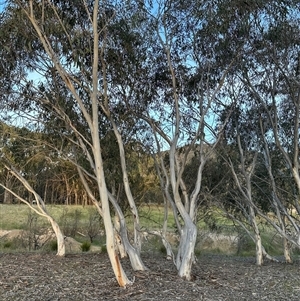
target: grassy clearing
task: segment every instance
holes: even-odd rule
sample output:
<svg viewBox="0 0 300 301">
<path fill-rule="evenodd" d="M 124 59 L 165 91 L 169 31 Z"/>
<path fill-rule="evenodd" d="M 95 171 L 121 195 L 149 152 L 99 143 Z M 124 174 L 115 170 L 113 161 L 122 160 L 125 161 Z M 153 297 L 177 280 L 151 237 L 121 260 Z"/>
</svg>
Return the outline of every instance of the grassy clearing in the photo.
<svg viewBox="0 0 300 301">
<path fill-rule="evenodd" d="M 102 246 L 105 244 L 104 229 L 103 223 L 94 206 L 78 206 L 50 205 L 46 208 L 59 224 L 64 234 L 74 238 L 81 243 L 85 243 L 90 242 L 94 245 Z M 210 214 L 203 214 L 199 213 L 199 220 L 198 224 L 199 234 L 199 242 L 196 254 L 204 253 L 208 250 L 201 249 L 201 235 L 206 235 L 206 233 L 216 233 L 226 235 L 236 235 L 238 239 L 237 249 L 236 253 L 241 256 L 255 256 L 255 245 L 251 239 L 240 229 L 235 228 L 232 222 L 224 217 L 220 212 L 212 210 Z M 37 215 L 24 204 L 16 205 L 0 204 L 0 230 L 26 229 L 34 233 L 40 233 L 42 230 L 49 229 L 50 225 L 46 219 Z M 146 205 L 139 208 L 140 218 L 142 230 L 161 230 L 164 219 L 164 210 L 163 206 L 153 205 Z M 282 241 L 276 234 L 272 228 L 265 226 L 261 228 L 262 239 L 267 252 L 274 256 L 282 255 Z M 162 252 L 164 249 L 160 239 L 153 236 L 147 246 Z M 168 229 L 171 233 L 175 232 L 175 224 L 172 211 L 169 208 L 167 225 Z M 7 241 L 0 245 L 0 249 L 13 250 L 14 243 Z M 224 250 L 221 244 L 207 251 L 210 252 L 223 253 Z M 126 216 L 129 230 L 133 228 L 131 213 L 127 212 Z"/>
<path fill-rule="evenodd" d="M 0 204 L 0 229 L 5 230 L 19 229 L 23 229 L 25 224 L 26 224 L 28 219 L 28 215 L 31 210 L 27 205 L 23 204 L 12 204 L 14 205 L 6 204 Z M 91 207 L 73 206 L 52 205 L 48 205 L 47 209 L 51 216 L 52 216 L 58 221 L 64 214 L 76 216 L 76 212 L 80 212 L 80 220 L 85 222 L 88 218 Z M 47 220 L 42 217 L 38 218 L 40 225 L 44 226 L 48 224 Z M 37 217 L 39 216 L 34 213 Z"/>
<path fill-rule="evenodd" d="M 147 205 L 139 207 L 139 211 L 140 219 L 142 229 L 143 228 L 153 230 L 161 229 L 163 225 L 164 219 L 164 208 L 163 206 L 155 205 Z M 173 214 L 170 208 L 168 211 L 167 227 L 169 230 L 174 231 L 175 229 L 175 224 Z"/>
<path fill-rule="evenodd" d="M 31 210 L 27 205 L 21 204 L 0 204 L 0 229 L 4 230 L 23 229 L 27 222 L 29 214 Z M 88 224 L 91 213 L 93 212 L 97 215 L 96 209 L 92 206 L 78 206 L 52 205 L 48 205 L 47 209 L 50 214 L 60 225 L 64 222 L 64 218 L 74 219 L 78 219 L 79 224 Z M 139 208 L 140 219 L 141 221 L 141 226 L 146 229 L 161 229 L 164 218 L 164 207 L 152 205 L 150 206 L 144 206 Z M 174 229 L 174 221 L 172 212 L 169 210 L 168 221 L 168 229 Z M 38 217 L 38 221 L 41 226 L 44 226 L 48 224 L 47 220 L 42 217 Z M 126 215 L 129 229 L 132 223 L 130 211 Z M 39 216 L 34 213 L 34 215 Z"/>
</svg>

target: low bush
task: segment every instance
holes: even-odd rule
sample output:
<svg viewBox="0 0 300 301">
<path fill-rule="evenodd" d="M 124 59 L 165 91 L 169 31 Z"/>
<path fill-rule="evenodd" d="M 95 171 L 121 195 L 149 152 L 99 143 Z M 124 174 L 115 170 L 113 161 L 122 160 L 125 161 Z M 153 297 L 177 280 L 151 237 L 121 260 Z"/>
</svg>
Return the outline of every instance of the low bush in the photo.
<svg viewBox="0 0 300 301">
<path fill-rule="evenodd" d="M 57 241 L 55 240 L 56 241 L 51 241 L 50 244 L 50 250 L 56 252 L 57 250 Z"/>
<path fill-rule="evenodd" d="M 13 244 L 12 243 L 11 241 L 6 241 L 5 243 L 4 241 L 3 248 L 6 249 L 11 248 Z"/>
<path fill-rule="evenodd" d="M 87 242 L 83 242 L 81 245 L 81 248 L 82 252 L 88 252 L 89 251 L 91 247 L 91 243 L 86 241 Z"/>
</svg>

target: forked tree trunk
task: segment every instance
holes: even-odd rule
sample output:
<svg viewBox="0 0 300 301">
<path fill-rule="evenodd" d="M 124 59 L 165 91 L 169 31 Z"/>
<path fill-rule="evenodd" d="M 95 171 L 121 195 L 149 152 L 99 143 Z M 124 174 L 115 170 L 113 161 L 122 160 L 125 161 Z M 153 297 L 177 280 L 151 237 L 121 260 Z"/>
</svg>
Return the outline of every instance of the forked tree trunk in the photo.
<svg viewBox="0 0 300 301">
<path fill-rule="evenodd" d="M 102 160 L 101 158 L 98 163 L 100 163 L 101 168 L 97 168 L 102 176 L 98 180 L 102 209 L 103 218 L 106 236 L 106 243 L 107 251 L 114 273 L 118 283 L 121 287 L 125 287 L 133 283 L 128 279 L 128 278 L 123 269 L 121 264 L 115 243 L 114 233 L 108 201 L 108 197 L 107 193 L 106 186 L 101 180 L 101 178 L 104 179 Z"/>
<path fill-rule="evenodd" d="M 124 146 L 122 139 L 122 136 L 117 128 L 116 124 L 113 119 L 109 114 L 108 116 L 110 119 L 113 126 L 114 133 L 118 143 L 119 149 L 120 158 L 123 181 L 125 191 L 132 215 L 134 223 L 134 243 L 135 249 L 138 254 L 140 254 L 141 250 L 141 243 L 142 245 L 140 226 L 139 214 L 133 197 L 129 183 L 129 179 L 127 171 Z"/>
<path fill-rule="evenodd" d="M 118 283 L 122 287 L 126 287 L 126 285 L 133 284 L 128 278 L 123 269 L 121 264 L 115 243 L 114 231 L 112 223 L 111 215 L 109 206 L 107 189 L 105 181 L 103 166 L 100 147 L 100 140 L 93 144 L 95 145 L 95 154 L 94 152 L 96 167 L 96 172 L 98 183 L 101 201 L 103 218 L 106 236 L 106 243 L 107 251 L 114 273 Z M 99 139 L 99 137 L 94 137 L 95 140 Z"/>
<path fill-rule="evenodd" d="M 109 198 L 115 209 L 118 216 L 118 220 L 120 228 L 119 233 L 121 240 L 127 254 L 128 254 L 131 264 L 132 269 L 136 271 L 140 271 L 147 270 L 147 269 L 142 260 L 140 256 L 140 252 L 137 251 L 131 244 L 128 238 L 125 218 L 120 207 L 115 199 L 112 194 L 108 193 Z"/>
<path fill-rule="evenodd" d="M 69 76 L 69 74 L 61 63 L 47 36 L 44 32 L 39 22 L 36 18 L 34 9 L 35 5 L 34 1 L 30 0 L 27 5 L 23 5 L 23 10 L 30 21 L 40 41 L 61 78 L 73 96 L 79 108 L 89 127 L 91 136 L 92 144 L 90 145 L 93 155 L 87 154 L 87 159 L 89 160 L 94 172 L 97 183 L 100 196 L 104 224 L 106 236 L 106 240 L 107 252 L 118 284 L 122 287 L 132 283 L 127 277 L 121 265 L 117 250 L 115 243 L 114 231 L 111 217 L 106 185 L 100 144 L 99 121 L 99 107 L 100 103 L 99 96 L 99 52 L 101 53 L 103 82 L 103 94 L 105 98 L 104 102 L 108 102 L 107 96 L 106 67 L 103 59 L 103 55 L 106 45 L 105 41 L 99 49 L 100 44 L 99 39 L 100 32 L 106 31 L 107 23 L 103 28 L 99 29 L 99 13 L 101 9 L 99 7 L 99 0 L 93 2 L 93 7 L 92 12 L 89 16 L 91 21 L 91 30 L 93 37 L 92 76 L 90 99 L 90 103 L 86 108 L 86 103 L 82 100 Z M 64 116 L 66 115 L 58 106 L 54 109 Z M 91 110 L 86 110 L 88 106 Z M 76 129 L 73 130 L 78 133 Z M 65 121 L 70 124 L 69 121 Z"/>
</svg>

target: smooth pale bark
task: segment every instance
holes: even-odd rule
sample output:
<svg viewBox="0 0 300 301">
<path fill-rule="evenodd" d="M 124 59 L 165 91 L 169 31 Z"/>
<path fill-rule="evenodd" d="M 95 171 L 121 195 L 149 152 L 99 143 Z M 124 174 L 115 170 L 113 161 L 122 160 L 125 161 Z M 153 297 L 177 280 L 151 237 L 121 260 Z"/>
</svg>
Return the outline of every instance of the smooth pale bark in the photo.
<svg viewBox="0 0 300 301">
<path fill-rule="evenodd" d="M 94 142 L 95 150 L 94 148 L 95 165 L 97 180 L 100 194 L 102 209 L 103 218 L 106 236 L 106 243 L 107 251 L 114 273 L 119 285 L 123 287 L 132 283 L 127 277 L 120 262 L 119 256 L 117 250 L 115 243 L 114 231 L 112 223 L 110 210 L 109 205 L 107 189 L 104 176 L 103 163 L 101 155 L 99 136 L 98 131 L 97 134 L 93 137 L 95 141 Z"/>
<path fill-rule="evenodd" d="M 287 218 L 296 231 L 299 232 L 299 228 L 293 217 L 289 214 L 279 197 L 275 180 L 273 173 L 272 161 L 269 149 L 269 146 L 267 141 L 262 119 L 260 119 L 260 128 L 262 135 L 262 139 L 264 147 L 264 162 L 269 175 L 270 180 L 272 189 L 272 199 L 273 205 L 275 209 L 279 225 L 282 233 L 284 256 L 287 263 L 292 263 L 292 259 L 290 255 L 290 248 L 289 241 L 288 237 L 286 233 L 286 225 L 285 218 Z M 294 178 L 297 179 L 297 175 L 294 175 Z"/>
<path fill-rule="evenodd" d="M 114 121 L 109 114 L 109 117 L 113 126 L 114 133 L 118 143 L 119 149 L 120 159 L 123 178 L 123 182 L 126 195 L 132 214 L 134 223 L 134 245 L 137 252 L 140 253 L 141 251 L 141 243 L 142 245 L 140 226 L 139 214 L 133 197 L 131 191 L 130 184 L 129 186 L 129 181 L 126 164 L 124 146 L 120 132 L 118 130 L 116 125 Z"/>
<path fill-rule="evenodd" d="M 264 108 L 269 120 L 275 141 L 277 147 L 281 153 L 285 161 L 293 176 L 296 186 L 298 190 L 298 197 L 295 201 L 294 205 L 299 215 L 300 213 L 300 201 L 299 197 L 300 195 L 299 152 L 299 138 L 300 116 L 300 100 L 299 93 L 289 93 L 289 96 L 293 102 L 294 106 L 294 120 L 292 125 L 293 131 L 291 136 L 293 147 L 292 158 L 291 153 L 287 151 L 287 147 L 284 145 L 283 141 L 280 136 L 280 123 L 278 113 L 278 104 L 275 97 L 273 97 L 271 102 L 273 109 L 269 110 L 268 104 L 266 101 L 266 99 L 252 83 L 247 73 L 245 73 L 245 83 L 256 99 Z M 287 82 L 285 82 L 288 87 L 293 87 L 294 85 L 293 81 L 287 73 L 288 68 L 282 68 L 281 63 L 275 60 L 274 59 L 274 63 L 276 63 L 282 73 L 282 78 Z M 275 95 L 276 86 L 276 82 L 274 82 L 270 91 L 271 93 Z"/>
<path fill-rule="evenodd" d="M 168 72 L 171 80 L 172 108 L 172 118 L 169 125 L 171 137 L 165 133 L 164 128 L 152 121 L 148 121 L 150 118 L 144 118 L 152 127 L 158 148 L 160 143 L 156 136 L 157 135 L 164 139 L 170 148 L 169 155 L 169 168 L 167 173 L 163 160 L 161 160 L 161 169 L 163 173 L 161 186 L 164 190 L 165 196 L 172 206 L 176 223 L 180 234 L 180 242 L 178 252 L 176 259 L 176 265 L 179 276 L 190 279 L 192 265 L 195 259 L 194 255 L 194 251 L 197 235 L 196 219 L 197 205 L 202 182 L 202 174 L 207 158 L 203 151 L 204 139 L 204 135 L 206 124 L 205 120 L 211 107 L 212 102 L 214 101 L 218 92 L 223 85 L 228 69 L 223 73 L 220 80 L 215 89 L 211 91 L 211 83 L 199 80 L 199 91 L 195 96 L 198 101 L 199 111 L 195 111 L 195 116 L 192 117 L 194 121 L 198 120 L 196 129 L 194 133 L 189 133 L 191 140 L 188 147 L 183 156 L 179 156 L 177 152 L 179 147 L 179 137 L 185 135 L 187 129 L 182 129 L 184 115 L 181 109 L 184 105 L 181 101 L 186 97 L 180 93 L 182 92 L 184 85 L 183 81 L 178 81 L 177 67 L 173 60 L 173 56 L 171 52 L 174 48 L 173 42 L 172 29 L 171 31 L 163 13 L 157 16 L 157 36 L 164 51 L 168 68 Z M 197 176 L 195 180 L 194 189 L 190 194 L 187 190 L 187 187 L 184 182 L 183 175 L 187 162 L 188 155 L 199 140 L 201 145 L 201 160 L 199 163 Z M 172 9 L 168 1 L 162 9 L 162 12 Z M 179 215 L 183 221 L 183 227 L 179 222 Z M 212 93 L 207 93 L 208 98 L 204 96 L 206 90 Z M 220 139 L 217 136 L 215 146 Z M 173 191 L 170 194 L 169 190 Z"/>
<path fill-rule="evenodd" d="M 263 264 L 263 249 L 261 237 L 259 229 L 257 224 L 256 219 L 255 213 L 251 205 L 249 211 L 250 211 L 249 215 L 251 220 L 252 228 L 253 226 L 255 240 L 256 248 L 256 263 L 259 267 L 260 266 Z"/>
<path fill-rule="evenodd" d="M 48 220 L 51 224 L 52 228 L 55 233 L 57 242 L 57 256 L 65 256 L 65 241 L 64 236 L 60 229 L 59 225 L 57 223 L 52 217 L 48 216 L 47 218 Z"/>
<path fill-rule="evenodd" d="M 178 273 L 179 276 L 188 279 L 186 280 L 191 280 L 191 275 L 192 265 L 194 261 L 194 251 L 196 242 L 197 234 L 197 228 L 195 224 L 191 221 L 188 221 L 182 229 L 181 237 L 176 262 Z"/>
<path fill-rule="evenodd" d="M 115 243 L 114 230 L 112 222 L 110 209 L 109 204 L 107 188 L 105 180 L 104 170 L 99 136 L 98 121 L 98 111 L 97 90 L 96 95 L 91 99 L 95 100 L 92 102 L 93 112 L 93 126 L 92 131 L 93 147 L 93 154 L 95 162 L 95 173 L 97 180 L 98 187 L 100 194 L 102 209 L 103 218 L 106 236 L 106 242 L 107 252 L 115 275 L 119 285 L 123 287 L 132 283 L 127 277 L 120 262 L 119 256 L 117 250 Z"/>
<path fill-rule="evenodd" d="M 121 268 L 114 268 L 119 266 L 119 261 L 118 254 L 120 254 L 122 258 L 122 253 L 119 253 L 119 252 L 121 248 L 125 248 L 121 237 L 118 231 L 117 233 L 113 227 L 111 223 L 111 225 L 112 229 L 114 238 L 114 246 L 113 244 L 114 251 L 116 255 L 113 261 L 111 261 L 117 280 L 120 286 L 125 286 L 132 283 L 128 279 L 123 270 L 121 266 L 119 267 Z M 102 207 L 100 207 L 100 203 L 97 201 L 90 188 L 84 176 L 84 175 L 83 171 L 79 165 L 77 165 L 77 167 L 78 173 L 88 195 L 95 206 L 100 215 L 103 219 L 104 221 L 103 205 L 102 203 Z M 113 196 L 107 191 L 106 190 L 106 194 L 109 199 L 113 199 L 114 200 Z M 120 224 L 120 229 L 121 227 L 121 222 L 119 218 L 118 221 Z M 100 157 L 100 161 L 102 162 L 102 157 Z M 107 232 L 106 227 L 105 230 Z M 103 169 L 102 172 L 103 174 Z"/>
<path fill-rule="evenodd" d="M 40 25 L 40 22 L 36 19 L 34 10 L 35 4 L 30 0 L 28 6 L 22 7 L 25 13 L 32 24 L 36 32 L 39 39 L 58 73 L 74 98 L 77 103 L 82 115 L 85 119 L 90 129 L 92 144 L 81 135 L 72 124 L 65 112 L 59 107 L 53 105 L 53 109 L 60 115 L 62 115 L 67 124 L 74 130 L 75 134 L 81 137 L 89 146 L 92 150 L 92 157 L 90 157 L 88 152 L 85 152 L 95 175 L 95 179 L 97 183 L 101 201 L 101 208 L 106 234 L 106 241 L 107 251 L 114 273 L 119 285 L 123 287 L 132 283 L 127 277 L 121 265 L 115 244 L 114 230 L 112 223 L 106 185 L 100 144 L 99 131 L 99 101 L 98 96 L 99 80 L 99 72 L 98 68 L 99 64 L 99 33 L 106 30 L 105 26 L 101 29 L 98 28 L 99 9 L 99 1 L 94 1 L 92 15 L 89 15 L 93 37 L 92 77 L 90 96 L 90 106 L 86 107 L 84 102 L 79 95 L 67 70 L 64 68 L 54 50 L 50 41 Z M 106 74 L 103 72 L 104 86 L 104 95 L 107 91 Z M 104 50 L 103 46 L 100 50 L 102 54 Z M 103 45 L 106 45 L 104 40 Z M 51 7 L 55 10 L 54 6 Z M 91 112 L 89 109 L 91 106 Z"/>
<path fill-rule="evenodd" d="M 109 198 L 111 202 L 115 209 L 118 216 L 118 220 L 120 224 L 120 230 L 118 234 L 120 235 L 122 242 L 127 253 L 129 257 L 133 270 L 137 271 L 139 270 L 140 271 L 147 270 L 147 268 L 144 264 L 140 256 L 140 252 L 139 252 L 133 247 L 129 241 L 127 233 L 127 230 L 125 218 L 120 207 L 115 199 L 112 194 L 108 193 Z"/>
<path fill-rule="evenodd" d="M 254 231 L 254 236 L 256 248 L 256 264 L 260 266 L 263 264 L 263 249 L 261 237 L 259 229 L 257 224 L 256 217 L 256 213 L 254 209 L 255 207 L 252 198 L 252 184 L 251 179 L 253 175 L 256 164 L 257 157 L 257 153 L 254 154 L 252 161 L 252 163 L 247 166 L 245 164 L 246 160 L 245 159 L 244 152 L 241 141 L 240 133 L 238 131 L 237 139 L 240 157 L 240 165 L 241 173 L 243 177 L 245 182 L 242 187 L 242 183 L 237 175 L 232 162 L 230 162 L 230 166 L 236 183 L 238 188 L 242 195 L 246 204 L 246 208 L 248 208 L 248 213 L 253 231 Z"/>
<path fill-rule="evenodd" d="M 236 218 L 235 216 L 225 210 L 224 210 L 226 213 L 226 217 L 229 217 L 237 223 L 240 227 L 244 229 L 245 231 L 249 236 L 256 245 L 256 240 L 252 232 L 247 228 L 246 223 L 244 223 Z M 280 262 L 277 259 L 269 255 L 266 251 L 263 245 L 261 246 L 263 257 L 275 262 Z"/>
<path fill-rule="evenodd" d="M 127 254 L 123 243 L 122 240 L 121 235 L 120 237 L 121 228 L 119 215 L 116 214 L 114 219 L 115 231 L 115 236 L 116 244 L 118 248 L 118 252 L 119 252 L 121 258 L 123 258 L 127 257 Z"/>
<path fill-rule="evenodd" d="M 5 168 L 10 171 L 12 175 L 20 181 L 27 190 L 30 193 L 34 195 L 37 207 L 33 207 L 30 201 L 26 200 L 10 189 L 4 185 L 0 183 L 0 187 L 1 186 L 19 200 L 27 205 L 35 212 L 39 215 L 47 219 L 50 223 L 55 234 L 57 241 L 57 256 L 65 256 L 65 245 L 64 236 L 61 231 L 59 226 L 55 220 L 50 215 L 47 211 L 43 200 L 32 187 L 29 183 L 14 167 L 6 165 Z"/>
<path fill-rule="evenodd" d="M 109 205 L 107 189 L 105 178 L 102 156 L 100 143 L 99 122 L 98 84 L 98 75 L 99 53 L 99 34 L 98 21 L 99 1 L 94 1 L 92 22 L 94 43 L 93 42 L 93 47 L 92 81 L 91 103 L 92 107 L 92 116 L 87 118 L 91 121 L 90 126 L 92 139 L 94 164 L 94 170 L 97 180 L 98 188 L 100 195 L 104 225 L 106 234 L 106 243 L 107 251 L 114 273 L 119 285 L 122 287 L 132 283 L 127 277 L 120 262 L 119 256 L 115 245 L 114 232 Z"/>
</svg>

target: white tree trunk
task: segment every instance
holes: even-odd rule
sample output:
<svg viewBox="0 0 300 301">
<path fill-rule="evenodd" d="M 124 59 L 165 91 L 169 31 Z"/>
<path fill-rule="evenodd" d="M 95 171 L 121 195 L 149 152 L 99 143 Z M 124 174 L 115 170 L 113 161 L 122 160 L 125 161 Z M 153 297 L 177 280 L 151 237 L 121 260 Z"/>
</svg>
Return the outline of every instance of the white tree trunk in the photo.
<svg viewBox="0 0 300 301">
<path fill-rule="evenodd" d="M 256 221 L 256 217 L 255 212 L 252 206 L 250 204 L 249 209 L 249 218 L 250 216 L 252 226 L 254 231 L 254 235 L 256 247 L 256 263 L 259 267 L 260 266 L 263 264 L 263 249 L 261 237 L 259 229 Z"/>
<path fill-rule="evenodd" d="M 129 257 L 133 270 L 138 271 L 147 270 L 147 269 L 142 260 L 140 256 L 140 252 L 139 252 L 130 244 L 127 233 L 127 230 L 125 218 L 120 207 L 116 201 L 112 194 L 108 193 L 109 198 L 115 209 L 118 216 L 119 226 L 120 224 L 120 230 L 118 234 L 120 235 L 122 243 Z"/>
<path fill-rule="evenodd" d="M 109 205 L 107 188 L 106 186 L 103 167 L 99 137 L 98 133 L 97 131 L 97 135 L 94 135 L 94 142 L 93 140 L 94 147 L 95 169 L 100 194 L 102 209 L 103 218 L 106 236 L 106 242 L 107 252 L 115 275 L 119 285 L 122 287 L 127 287 L 125 286 L 132 283 L 127 277 L 121 265 L 119 257 L 115 243 L 114 231 L 111 216 Z"/>
<path fill-rule="evenodd" d="M 114 219 L 115 231 L 115 236 L 116 244 L 118 248 L 119 253 L 121 258 L 123 258 L 127 257 L 127 254 L 123 243 L 120 235 L 121 227 L 120 223 L 120 219 L 118 215 L 116 214 Z"/>
<path fill-rule="evenodd" d="M 51 224 L 52 228 L 54 231 L 56 236 L 57 242 L 57 256 L 65 256 L 65 243 L 64 236 L 61 231 L 59 226 L 55 220 L 52 217 L 48 216 L 48 219 Z"/>
<path fill-rule="evenodd" d="M 191 222 L 188 222 L 182 229 L 181 237 L 180 239 L 180 243 L 177 256 L 176 263 L 177 268 L 179 276 L 185 278 L 188 280 L 192 279 L 191 278 L 191 273 L 192 265 L 194 261 L 194 250 L 196 242 L 197 234 L 197 229 L 196 225 Z"/>
<path fill-rule="evenodd" d="M 132 213 L 134 224 L 134 245 L 136 250 L 140 255 L 141 249 L 141 243 L 142 245 L 141 236 L 139 214 L 133 197 L 131 191 L 130 184 L 129 186 L 129 181 L 126 164 L 124 145 L 123 142 L 122 137 L 114 121 L 110 115 L 109 115 L 111 122 L 113 126 L 114 133 L 118 143 L 119 149 L 120 159 L 123 178 L 123 182 L 125 191 L 129 205 L 130 205 L 130 209 Z"/>
<path fill-rule="evenodd" d="M 256 263 L 259 267 L 260 266 L 263 264 L 263 251 L 261 237 L 259 233 L 260 232 L 256 233 L 255 232 L 256 248 Z"/>
<path fill-rule="evenodd" d="M 90 93 L 90 102 L 87 106 L 78 93 L 68 72 L 64 67 L 52 46 L 51 42 L 43 31 L 38 20 L 36 18 L 34 9 L 36 4 L 30 0 L 29 5 L 23 6 L 23 10 L 32 24 L 36 32 L 39 39 L 58 73 L 77 103 L 83 117 L 89 126 L 92 143 L 88 142 L 93 154 L 91 155 L 85 145 L 83 148 L 93 170 L 97 183 L 100 196 L 104 225 L 106 233 L 106 241 L 107 251 L 114 273 L 119 284 L 122 287 L 132 283 L 127 277 L 121 265 L 115 244 L 114 231 L 110 211 L 106 185 L 100 144 L 99 121 L 100 110 L 99 109 L 99 54 L 99 34 L 107 29 L 106 24 L 103 28 L 99 29 L 99 0 L 93 1 L 93 8 L 92 12 L 89 16 L 91 23 L 91 28 L 93 36 L 92 78 L 92 82 L 88 84 L 91 88 Z M 103 85 L 103 93 L 106 97 L 104 102 L 108 102 L 107 95 L 106 69 L 104 61 L 102 61 Z M 54 107 L 54 109 L 67 120 L 65 112 L 59 107 Z M 82 137 L 70 121 L 66 121 L 80 138 Z M 102 43 L 101 56 L 104 53 L 105 43 Z M 79 144 L 81 145 L 80 139 Z"/>
</svg>

